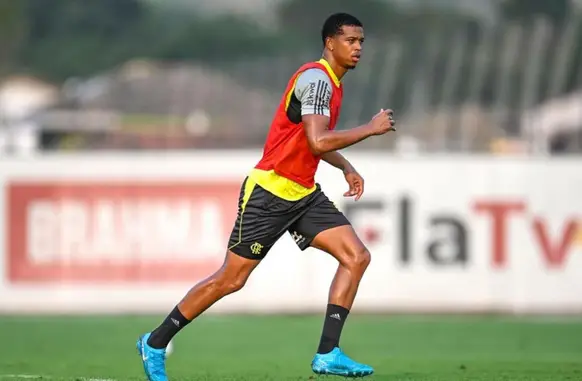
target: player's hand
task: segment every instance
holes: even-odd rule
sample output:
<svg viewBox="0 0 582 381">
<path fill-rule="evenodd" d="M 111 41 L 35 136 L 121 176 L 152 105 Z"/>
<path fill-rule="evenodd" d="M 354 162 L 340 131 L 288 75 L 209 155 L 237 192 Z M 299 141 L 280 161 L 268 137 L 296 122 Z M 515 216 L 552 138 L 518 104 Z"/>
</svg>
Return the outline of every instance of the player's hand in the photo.
<svg viewBox="0 0 582 381">
<path fill-rule="evenodd" d="M 374 116 L 368 125 L 369 125 L 374 135 L 382 135 L 390 131 L 396 131 L 395 127 L 394 129 L 395 122 L 393 118 L 393 110 L 388 109 L 388 110 L 381 109 L 379 113 Z"/>
<path fill-rule="evenodd" d="M 345 173 L 345 178 L 349 186 L 349 190 L 343 194 L 346 197 L 351 197 L 355 196 L 355 201 L 358 201 L 361 197 L 364 191 L 364 180 L 361 175 L 354 170 L 351 170 Z"/>
</svg>

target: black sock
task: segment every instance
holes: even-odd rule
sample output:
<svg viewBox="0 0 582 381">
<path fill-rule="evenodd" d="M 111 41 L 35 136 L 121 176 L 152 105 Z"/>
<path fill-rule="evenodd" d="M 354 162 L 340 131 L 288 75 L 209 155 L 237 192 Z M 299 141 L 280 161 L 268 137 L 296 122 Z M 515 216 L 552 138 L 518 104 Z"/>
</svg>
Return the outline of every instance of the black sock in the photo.
<svg viewBox="0 0 582 381">
<path fill-rule="evenodd" d="M 340 306 L 332 304 L 328 304 L 324 324 L 323 330 L 318 350 L 317 352 L 321 354 L 329 353 L 330 351 L 339 346 L 339 341 L 344 323 L 350 311 Z"/>
<path fill-rule="evenodd" d="M 183 316 L 176 306 L 165 319 L 160 326 L 155 329 L 151 334 L 147 342 L 148 345 L 154 348 L 159 349 L 167 347 L 172 338 L 191 321 Z"/>
</svg>

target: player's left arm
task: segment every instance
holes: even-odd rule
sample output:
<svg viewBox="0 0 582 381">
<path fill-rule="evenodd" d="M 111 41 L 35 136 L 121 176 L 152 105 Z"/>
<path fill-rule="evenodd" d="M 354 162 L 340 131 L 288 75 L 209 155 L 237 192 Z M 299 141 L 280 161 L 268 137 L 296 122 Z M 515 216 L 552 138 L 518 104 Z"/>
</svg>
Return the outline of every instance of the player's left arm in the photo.
<svg viewBox="0 0 582 381">
<path fill-rule="evenodd" d="M 358 201 L 361 197 L 364 191 L 364 179 L 355 169 L 351 163 L 340 153 L 336 151 L 333 151 L 322 154 L 321 158 L 329 164 L 343 171 L 345 178 L 349 185 L 349 190 L 343 194 L 346 197 L 350 197 L 355 196 L 355 201 Z"/>
<path fill-rule="evenodd" d="M 335 167 L 341 170 L 346 174 L 350 172 L 354 172 L 355 170 L 351 163 L 340 153 L 337 151 L 331 151 L 321 155 L 322 160 Z"/>
<path fill-rule="evenodd" d="M 329 118 L 331 113 L 330 105 L 333 88 L 331 81 L 325 72 L 320 69 L 309 69 L 298 76 L 294 91 L 295 95 L 301 104 L 301 115 L 321 115 Z M 337 151 L 328 151 L 321 154 L 321 159 L 342 171 L 349 185 L 349 190 L 343 194 L 348 197 L 355 196 L 356 202 L 362 196 L 364 189 L 364 180 L 345 157 Z"/>
</svg>

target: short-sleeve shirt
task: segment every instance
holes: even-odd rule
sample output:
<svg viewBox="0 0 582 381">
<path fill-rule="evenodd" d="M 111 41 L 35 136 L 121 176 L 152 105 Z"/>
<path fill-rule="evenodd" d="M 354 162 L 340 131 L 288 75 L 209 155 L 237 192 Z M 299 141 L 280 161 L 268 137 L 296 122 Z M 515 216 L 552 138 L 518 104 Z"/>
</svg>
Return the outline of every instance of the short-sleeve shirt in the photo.
<svg viewBox="0 0 582 381">
<path fill-rule="evenodd" d="M 333 88 L 330 78 L 322 69 L 316 68 L 311 68 L 300 74 L 295 85 L 294 94 L 301 104 L 301 115 L 308 115 L 312 114 L 330 116 L 330 104 Z"/>
</svg>

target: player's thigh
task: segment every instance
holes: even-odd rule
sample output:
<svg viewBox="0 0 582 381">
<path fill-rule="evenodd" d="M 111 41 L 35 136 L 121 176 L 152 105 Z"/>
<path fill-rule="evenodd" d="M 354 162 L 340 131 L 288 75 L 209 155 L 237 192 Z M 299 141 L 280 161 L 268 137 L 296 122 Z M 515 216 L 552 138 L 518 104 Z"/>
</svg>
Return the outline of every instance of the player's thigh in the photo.
<svg viewBox="0 0 582 381">
<path fill-rule="evenodd" d="M 365 269 L 370 262 L 371 258 L 370 253 L 351 225 L 341 225 L 320 232 L 311 242 L 311 246 L 332 255 L 340 264 L 346 267 Z"/>
<path fill-rule="evenodd" d="M 260 260 L 264 258 L 271 248 L 284 233 L 295 218 L 295 212 L 287 201 L 281 199 L 262 188 L 248 177 L 243 183 L 239 198 L 238 214 L 228 242 L 228 250 L 242 257 L 254 260 Z"/>
<path fill-rule="evenodd" d="M 324 193 L 319 190 L 310 204 L 306 209 L 305 213 L 300 216 L 290 227 L 289 232 L 301 250 L 304 250 L 310 246 L 314 246 L 314 242 L 319 241 L 318 237 L 323 233 L 341 227 L 350 227 L 350 222 L 344 215 L 327 197 Z"/>
<path fill-rule="evenodd" d="M 370 255 L 367 249 L 356 233 L 348 219 L 344 215 L 322 192 L 316 200 L 312 207 L 292 225 L 289 231 L 299 248 L 303 250 L 310 246 L 321 250 L 330 254 L 343 265 L 347 266 L 365 264 L 369 263 L 370 259 Z"/>
</svg>

